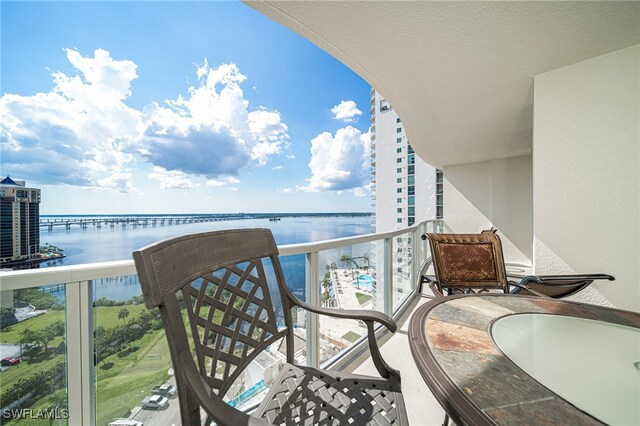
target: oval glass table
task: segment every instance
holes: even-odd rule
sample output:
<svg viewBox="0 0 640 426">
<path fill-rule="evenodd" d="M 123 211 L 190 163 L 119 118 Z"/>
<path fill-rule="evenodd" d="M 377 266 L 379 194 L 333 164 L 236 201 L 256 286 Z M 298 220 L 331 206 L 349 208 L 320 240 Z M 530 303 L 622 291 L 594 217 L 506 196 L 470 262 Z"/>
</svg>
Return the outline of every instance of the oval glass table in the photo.
<svg viewBox="0 0 640 426">
<path fill-rule="evenodd" d="M 597 306 L 543 298 L 484 293 L 486 294 L 453 296 L 434 300 L 420 307 L 409 322 L 409 342 L 412 354 L 420 372 L 434 395 L 456 424 L 640 424 L 640 314 Z"/>
</svg>

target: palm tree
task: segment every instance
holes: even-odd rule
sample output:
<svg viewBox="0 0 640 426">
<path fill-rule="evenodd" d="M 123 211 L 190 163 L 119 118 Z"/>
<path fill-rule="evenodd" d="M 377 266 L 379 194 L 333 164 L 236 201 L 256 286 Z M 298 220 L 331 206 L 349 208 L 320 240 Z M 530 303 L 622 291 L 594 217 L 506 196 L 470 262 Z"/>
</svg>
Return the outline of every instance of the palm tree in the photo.
<svg viewBox="0 0 640 426">
<path fill-rule="evenodd" d="M 362 258 L 365 260 L 366 264 L 366 271 L 367 275 L 369 274 L 370 264 L 370 260 L 368 256 L 368 254 L 363 254 Z"/>
<path fill-rule="evenodd" d="M 329 290 L 330 284 L 331 286 L 330 274 L 328 271 L 324 276 L 323 281 L 322 279 L 321 283 L 323 290 L 323 292 L 321 296 L 322 301 L 326 303 L 330 298 L 330 294 Z"/>
<path fill-rule="evenodd" d="M 129 315 L 130 311 L 126 308 L 121 308 L 118 313 L 118 319 L 123 319 L 123 345 L 126 341 L 126 319 Z"/>
</svg>

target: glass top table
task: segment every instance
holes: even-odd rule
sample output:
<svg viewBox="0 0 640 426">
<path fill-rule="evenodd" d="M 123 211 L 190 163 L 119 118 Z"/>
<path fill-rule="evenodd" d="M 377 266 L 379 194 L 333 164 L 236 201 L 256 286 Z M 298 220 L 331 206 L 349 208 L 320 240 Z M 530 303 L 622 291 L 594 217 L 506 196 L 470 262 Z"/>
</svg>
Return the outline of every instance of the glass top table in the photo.
<svg viewBox="0 0 640 426">
<path fill-rule="evenodd" d="M 409 345 L 419 371 L 438 401 L 457 424 L 522 424 L 524 420 L 532 424 L 640 424 L 640 358 L 640 313 L 543 298 L 495 294 L 450 296 L 434 300 L 420 307 L 411 319 L 409 327 Z"/>
<path fill-rule="evenodd" d="M 492 336 L 499 349 L 514 363 L 537 381 L 578 408 L 609 424 L 640 425 L 640 329 L 596 320 L 558 315 L 536 313 L 505 316 L 495 321 L 491 329 Z"/>
</svg>

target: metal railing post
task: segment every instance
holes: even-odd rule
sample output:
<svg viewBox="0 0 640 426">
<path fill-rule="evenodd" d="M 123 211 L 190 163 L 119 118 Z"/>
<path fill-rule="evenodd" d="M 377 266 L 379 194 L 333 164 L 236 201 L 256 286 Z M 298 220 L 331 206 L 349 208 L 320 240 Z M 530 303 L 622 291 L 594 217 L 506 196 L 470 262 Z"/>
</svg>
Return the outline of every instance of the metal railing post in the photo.
<svg viewBox="0 0 640 426">
<path fill-rule="evenodd" d="M 319 306 L 319 252 L 315 251 L 306 254 L 306 288 L 307 302 L 314 306 Z M 307 312 L 307 365 L 316 368 L 319 366 L 319 319 L 316 313 Z"/>
<path fill-rule="evenodd" d="M 393 247 L 393 237 L 384 238 L 384 250 L 383 254 L 384 262 L 384 313 L 391 316 L 393 313 L 393 282 L 392 284 L 393 276 L 393 255 L 392 251 Z"/>
<path fill-rule="evenodd" d="M 69 418 L 69 424 L 76 424 L 91 425 L 95 424 L 94 405 L 93 334 L 92 291 L 87 281 L 69 283 L 65 284 L 66 309 L 67 383 Z"/>
</svg>

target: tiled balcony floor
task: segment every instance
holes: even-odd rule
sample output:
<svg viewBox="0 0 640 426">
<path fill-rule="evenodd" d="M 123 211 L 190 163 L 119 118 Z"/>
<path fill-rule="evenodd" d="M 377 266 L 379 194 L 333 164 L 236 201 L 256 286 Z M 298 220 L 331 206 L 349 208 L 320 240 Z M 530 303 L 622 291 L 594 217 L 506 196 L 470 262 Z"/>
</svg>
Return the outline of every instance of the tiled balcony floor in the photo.
<svg viewBox="0 0 640 426">
<path fill-rule="evenodd" d="M 423 297 L 417 297 L 398 322 L 399 330 L 391 336 L 387 335 L 381 340 L 381 352 L 386 362 L 394 368 L 400 370 L 402 381 L 402 389 L 408 414 L 409 424 L 413 426 L 441 426 L 444 416 L 444 411 L 434 397 L 419 373 L 410 351 L 407 332 L 410 318 L 417 308 L 431 299 Z M 369 356 L 354 371 L 355 373 L 379 376 Z M 368 352 L 364 356 L 368 356 Z"/>
</svg>

